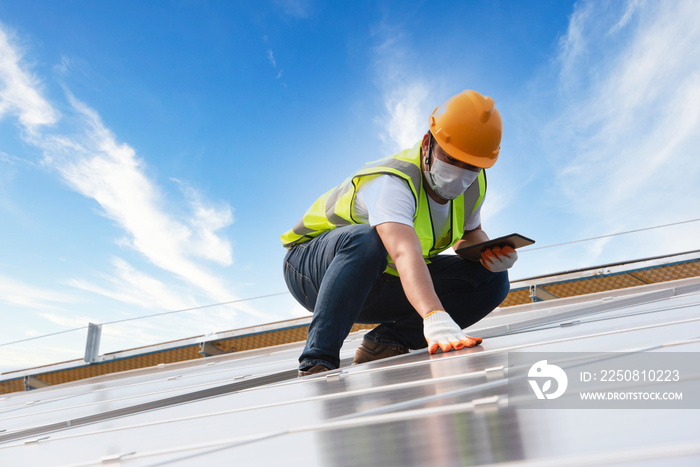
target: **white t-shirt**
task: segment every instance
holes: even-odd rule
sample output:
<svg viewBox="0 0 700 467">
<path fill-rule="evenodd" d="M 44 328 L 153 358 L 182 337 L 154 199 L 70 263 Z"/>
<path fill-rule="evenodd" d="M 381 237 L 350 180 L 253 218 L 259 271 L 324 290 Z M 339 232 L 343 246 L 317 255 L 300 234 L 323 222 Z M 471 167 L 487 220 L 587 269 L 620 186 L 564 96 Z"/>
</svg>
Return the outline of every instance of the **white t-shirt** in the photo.
<svg viewBox="0 0 700 467">
<path fill-rule="evenodd" d="M 395 222 L 412 226 L 414 225 L 413 219 L 416 209 L 414 197 L 409 187 L 404 180 L 396 176 L 383 174 L 366 183 L 362 184 L 356 195 L 354 206 L 353 217 L 359 222 L 374 226 L 388 222 Z M 449 210 L 450 203 L 440 204 L 428 196 L 428 200 L 432 217 L 432 222 L 436 229 L 437 238 L 441 238 L 446 235 L 450 227 Z M 464 231 L 472 230 L 479 226 L 481 222 L 480 217 L 481 204 L 464 222 Z"/>
</svg>

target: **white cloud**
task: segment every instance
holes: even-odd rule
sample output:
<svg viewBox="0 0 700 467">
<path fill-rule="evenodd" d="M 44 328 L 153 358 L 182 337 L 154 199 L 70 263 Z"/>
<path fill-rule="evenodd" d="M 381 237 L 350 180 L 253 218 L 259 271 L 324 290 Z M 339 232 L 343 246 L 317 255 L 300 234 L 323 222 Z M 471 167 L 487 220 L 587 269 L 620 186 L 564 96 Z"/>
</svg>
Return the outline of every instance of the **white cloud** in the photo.
<svg viewBox="0 0 700 467">
<path fill-rule="evenodd" d="M 189 204 L 193 214 L 189 222 L 190 227 L 194 235 L 190 244 L 193 253 L 200 257 L 225 265 L 229 265 L 233 262 L 231 246 L 227 239 L 218 236 L 213 233 L 233 223 L 233 216 L 231 207 L 225 203 L 213 205 L 196 189 L 187 183 L 176 179 L 171 179 L 179 185 Z"/>
<path fill-rule="evenodd" d="M 231 208 L 225 203 L 212 204 L 197 190 L 180 181 L 191 211 L 189 215 L 171 214 L 180 208 L 168 203 L 159 186 L 148 176 L 145 163 L 128 144 L 120 143 L 104 124 L 96 111 L 66 92 L 73 113 L 64 120 L 42 94 L 40 82 L 29 74 L 21 62 L 21 57 L 4 32 L 0 28 L 0 116 L 16 116 L 23 129 L 25 141 L 43 151 L 43 166 L 55 171 L 68 186 L 99 204 L 102 214 L 113 221 L 126 234 L 122 243 L 143 255 L 150 263 L 180 278 L 192 289 L 192 294 L 210 302 L 224 302 L 237 299 L 220 277 L 209 272 L 203 262 L 211 261 L 224 266 L 232 264 L 231 243 L 218 232 L 233 222 Z M 167 289 L 177 287 L 149 277 L 118 259 L 115 263 L 116 275 L 108 283 L 111 290 L 77 279 L 72 282 L 76 286 L 129 303 L 154 308 L 175 308 L 193 304 L 194 298 L 169 298 L 177 295 Z M 261 317 L 254 309 L 242 304 L 234 308 L 249 315 Z M 58 71 L 67 72 L 70 67 L 69 61 L 63 59 Z M 228 313 L 232 315 L 234 307 L 227 307 Z M 70 131 L 66 129 L 68 125 L 74 125 Z"/>
<path fill-rule="evenodd" d="M 114 257 L 111 261 L 115 271 L 109 275 L 105 275 L 102 279 L 110 285 L 104 287 L 83 279 L 73 279 L 67 282 L 73 287 L 108 297 L 117 301 L 145 309 L 151 309 L 158 307 L 168 310 L 173 310 L 189 308 L 198 305 L 191 296 L 179 294 L 173 287 L 149 275 L 137 270 L 123 259 Z"/>
<path fill-rule="evenodd" d="M 385 126 L 386 135 L 384 139 L 395 143 L 395 150 L 405 149 L 414 145 L 423 135 L 427 129 L 427 120 L 424 106 L 428 96 L 428 88 L 424 83 L 414 82 L 398 84 L 384 94 L 384 102 L 386 113 L 382 119 Z"/>
<path fill-rule="evenodd" d="M 67 56 L 62 56 L 60 64 L 54 65 L 53 69 L 58 75 L 63 76 L 68 75 L 72 70 L 73 66 L 71 61 Z"/>
<path fill-rule="evenodd" d="M 377 33 L 382 43 L 375 48 L 374 66 L 378 85 L 381 91 L 385 111 L 374 120 L 380 128 L 380 138 L 386 146 L 384 150 L 389 153 L 398 151 L 413 146 L 428 129 L 428 117 L 436 100 L 427 82 L 416 74 L 415 65 L 403 34 L 394 30 L 385 24 L 381 24 Z"/>
<path fill-rule="evenodd" d="M 0 118 L 8 114 L 16 115 L 20 122 L 26 130 L 33 133 L 36 126 L 52 124 L 56 122 L 59 117 L 58 112 L 40 95 L 38 80 L 21 68 L 21 58 L 17 51 L 10 44 L 10 39 L 5 31 L 0 26 L 0 83 L 4 84 L 0 88 Z"/>
<path fill-rule="evenodd" d="M 700 3 L 691 1 L 645 2 L 632 1 L 625 3 L 584 2 L 577 5 L 566 35 L 562 40 L 559 58 L 561 93 L 565 107 L 548 129 L 547 138 L 557 150 L 552 159 L 558 167 L 556 181 L 568 210 L 572 210 L 599 234 L 697 217 L 700 210 L 700 159 L 696 154 L 700 139 Z M 602 253 L 603 245 L 597 245 L 593 253 Z"/>
<path fill-rule="evenodd" d="M 87 326 L 88 323 L 95 322 L 94 318 L 86 316 L 80 316 L 59 314 L 46 312 L 43 312 L 38 314 L 40 316 L 48 321 L 58 325 L 61 327 L 71 329 L 75 329 Z"/>
<path fill-rule="evenodd" d="M 268 49 L 267 53 L 268 59 L 272 65 L 272 66 L 276 68 L 277 66 L 277 64 L 272 50 L 270 49 Z"/>
<path fill-rule="evenodd" d="M 267 56 L 269 61 L 273 67 L 273 68 L 277 68 L 277 63 L 273 52 L 272 49 L 268 49 L 267 52 Z M 278 80 L 282 78 L 283 74 L 283 70 L 281 69 L 280 69 L 274 78 Z M 264 39 L 267 43 L 267 36 L 266 35 Z M 285 86 L 286 88 L 286 83 Z"/>
<path fill-rule="evenodd" d="M 642 4 L 642 0 L 628 0 L 625 11 L 618 23 L 611 28 L 610 33 L 615 33 L 620 29 L 624 27 L 630 22 L 634 15 L 636 11 Z"/>
<path fill-rule="evenodd" d="M 75 190 L 99 203 L 105 216 L 113 220 L 127 233 L 129 246 L 141 253 L 155 265 L 178 276 L 205 291 L 215 300 L 226 300 L 231 298 L 231 293 L 220 279 L 210 274 L 193 260 L 200 258 L 214 259 L 223 264 L 231 264 L 231 245 L 214 232 L 230 224 L 232 220 L 229 209 L 205 209 L 201 201 L 195 203 L 196 212 L 189 222 L 193 228 L 167 212 L 159 188 L 147 177 L 144 163 L 128 145 L 118 143 L 96 113 L 84 104 L 69 95 L 69 100 L 81 120 L 81 134 L 69 136 L 59 135 L 42 137 L 33 141 L 44 151 L 46 162 L 59 173 L 65 182 Z"/>
<path fill-rule="evenodd" d="M 562 85 L 565 89 L 574 82 L 578 82 L 580 70 L 578 70 L 577 66 L 579 62 L 586 54 L 590 34 L 587 30 L 590 25 L 597 25 L 590 20 L 596 16 L 592 3 L 576 3 L 574 12 L 571 16 L 567 33 L 560 41 L 559 48 L 560 46 L 559 60 L 561 67 L 559 72 Z"/>
<path fill-rule="evenodd" d="M 10 347 L 0 348 L 0 361 L 2 365 L 0 372 L 6 372 L 59 362 L 68 361 L 82 358 L 84 354 L 84 341 L 82 336 L 78 339 L 69 337 L 62 340 L 57 339 L 50 344 L 46 344 L 40 347 L 32 343 L 25 345 L 18 345 Z"/>
<path fill-rule="evenodd" d="M 274 4 L 280 8 L 285 15 L 296 18 L 308 18 L 313 12 L 312 0 L 274 0 Z"/>
<path fill-rule="evenodd" d="M 36 309 L 52 309 L 62 304 L 75 302 L 75 299 L 67 294 L 51 291 L 44 288 L 39 288 L 8 277 L 0 276 L 0 302 L 12 305 L 16 305 L 27 308 Z"/>
</svg>

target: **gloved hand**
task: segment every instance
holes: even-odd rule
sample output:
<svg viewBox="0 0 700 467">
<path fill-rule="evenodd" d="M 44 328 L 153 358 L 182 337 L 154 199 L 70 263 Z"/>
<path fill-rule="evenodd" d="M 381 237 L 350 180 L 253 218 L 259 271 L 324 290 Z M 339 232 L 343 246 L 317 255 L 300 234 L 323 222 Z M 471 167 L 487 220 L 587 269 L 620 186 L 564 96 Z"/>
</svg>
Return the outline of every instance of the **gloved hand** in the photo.
<svg viewBox="0 0 700 467">
<path fill-rule="evenodd" d="M 465 335 L 459 326 L 454 321 L 446 311 L 435 310 L 429 313 L 424 319 L 424 335 L 428 344 L 429 354 L 435 354 L 439 346 L 443 352 L 447 352 L 453 349 L 459 350 L 465 347 L 472 347 L 481 343 L 482 339 L 478 337 L 470 337 Z"/>
<path fill-rule="evenodd" d="M 481 264 L 491 272 L 502 272 L 512 267 L 518 258 L 517 252 L 511 246 L 504 246 L 503 248 L 495 247 L 484 250 L 481 254 Z"/>
</svg>

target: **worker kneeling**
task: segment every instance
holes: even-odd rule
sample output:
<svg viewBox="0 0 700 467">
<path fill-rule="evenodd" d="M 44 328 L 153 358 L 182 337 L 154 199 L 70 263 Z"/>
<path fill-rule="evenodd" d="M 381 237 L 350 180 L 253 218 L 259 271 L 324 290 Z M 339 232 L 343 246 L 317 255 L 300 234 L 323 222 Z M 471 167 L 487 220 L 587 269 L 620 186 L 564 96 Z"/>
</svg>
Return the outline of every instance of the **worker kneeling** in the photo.
<svg viewBox="0 0 700 467">
<path fill-rule="evenodd" d="M 340 364 L 339 351 L 354 323 L 382 323 L 366 334 L 355 356 L 354 363 L 362 363 L 405 353 L 428 346 L 430 354 L 479 345 L 482 338 L 466 336 L 462 330 L 483 318 L 504 300 L 509 290 L 508 270 L 517 259 L 517 252 L 508 247 L 483 251 L 480 262 L 466 260 L 457 255 L 439 254 L 450 247 L 456 249 L 489 240 L 481 227 L 480 214 L 486 191 L 485 169 L 493 166 L 499 155 L 502 127 L 501 117 L 491 98 L 469 90 L 454 96 L 434 111 L 429 120 L 429 130 L 414 147 L 365 166 L 340 185 L 321 196 L 307 211 L 301 221 L 281 237 L 287 252 L 284 262 L 285 280 L 292 295 L 313 314 L 304 351 L 300 357 L 299 375 L 303 376 L 338 368 Z"/>
</svg>

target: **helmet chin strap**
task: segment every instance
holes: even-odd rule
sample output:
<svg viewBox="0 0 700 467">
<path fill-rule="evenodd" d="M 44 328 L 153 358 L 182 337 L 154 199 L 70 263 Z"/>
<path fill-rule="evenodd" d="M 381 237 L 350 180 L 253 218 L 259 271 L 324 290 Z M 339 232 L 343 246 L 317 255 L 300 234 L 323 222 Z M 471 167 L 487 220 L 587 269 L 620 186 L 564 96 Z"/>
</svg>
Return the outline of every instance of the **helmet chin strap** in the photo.
<svg viewBox="0 0 700 467">
<path fill-rule="evenodd" d="M 430 169 L 431 159 L 432 147 L 432 143 L 433 141 L 432 134 L 429 138 L 429 144 L 427 152 L 424 159 L 425 163 L 428 168 L 429 171 Z"/>
<path fill-rule="evenodd" d="M 429 139 L 429 143 L 428 150 L 425 156 L 424 161 L 426 165 L 427 170 L 422 171 L 425 175 L 429 185 L 435 194 L 440 198 L 446 201 L 450 201 L 450 200 L 441 196 L 438 191 L 437 186 L 433 178 L 431 170 L 432 162 L 432 146 L 433 140 L 432 135 Z"/>
</svg>

